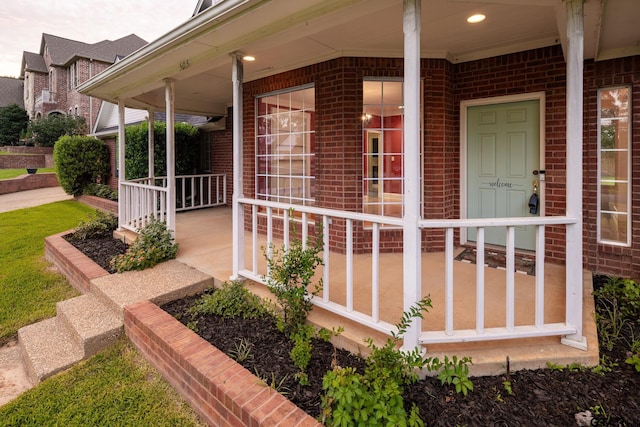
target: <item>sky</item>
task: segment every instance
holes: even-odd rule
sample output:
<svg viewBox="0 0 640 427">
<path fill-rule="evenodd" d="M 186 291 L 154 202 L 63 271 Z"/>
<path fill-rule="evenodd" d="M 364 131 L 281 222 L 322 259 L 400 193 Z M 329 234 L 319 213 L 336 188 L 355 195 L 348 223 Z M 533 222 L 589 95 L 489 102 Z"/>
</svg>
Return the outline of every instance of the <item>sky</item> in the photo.
<svg viewBox="0 0 640 427">
<path fill-rule="evenodd" d="M 19 77 L 23 51 L 39 53 L 43 33 L 46 33 L 87 43 L 95 43 L 106 39 L 114 40 L 134 33 L 148 42 L 153 41 L 181 24 L 190 18 L 197 4 L 198 0 L 5 0 L 1 0 L 0 11 L 0 76 Z"/>
</svg>

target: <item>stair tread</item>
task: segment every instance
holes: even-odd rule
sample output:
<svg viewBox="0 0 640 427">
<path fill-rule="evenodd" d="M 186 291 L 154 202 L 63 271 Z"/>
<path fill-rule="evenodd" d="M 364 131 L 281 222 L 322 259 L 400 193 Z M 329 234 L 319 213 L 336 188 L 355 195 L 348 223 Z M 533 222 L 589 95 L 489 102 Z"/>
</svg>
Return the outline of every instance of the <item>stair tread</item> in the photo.
<svg viewBox="0 0 640 427">
<path fill-rule="evenodd" d="M 40 322 L 26 326 L 20 329 L 18 333 L 20 343 L 27 360 L 24 360 L 30 368 L 31 373 L 35 375 L 38 380 L 42 380 L 56 373 L 66 369 L 84 358 L 82 349 L 75 345 L 69 332 L 59 326 L 55 318 L 51 318 Z"/>
<path fill-rule="evenodd" d="M 57 303 L 57 310 L 58 316 L 63 318 L 74 330 L 77 335 L 82 339 L 87 339 L 116 331 L 123 327 L 123 323 L 117 315 L 94 295 L 88 294 Z"/>
</svg>

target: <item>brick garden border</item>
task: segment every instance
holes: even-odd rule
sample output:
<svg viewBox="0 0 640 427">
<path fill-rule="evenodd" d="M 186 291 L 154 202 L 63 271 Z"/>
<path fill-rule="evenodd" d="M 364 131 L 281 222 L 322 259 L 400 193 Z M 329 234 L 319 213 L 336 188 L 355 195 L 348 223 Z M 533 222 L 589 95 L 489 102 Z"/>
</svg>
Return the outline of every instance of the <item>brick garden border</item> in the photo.
<svg viewBox="0 0 640 427">
<path fill-rule="evenodd" d="M 206 423 L 215 426 L 248 426 L 252 427 L 275 426 L 322 426 L 316 420 L 276 391 L 266 385 L 250 372 L 151 302 L 143 301 L 125 307 L 124 316 L 125 332 L 133 344 L 191 406 Z M 83 293 L 90 293 L 90 283 L 92 279 L 110 274 L 61 237 L 73 231 L 69 230 L 45 238 L 45 257 L 57 267 L 77 290 Z"/>
</svg>

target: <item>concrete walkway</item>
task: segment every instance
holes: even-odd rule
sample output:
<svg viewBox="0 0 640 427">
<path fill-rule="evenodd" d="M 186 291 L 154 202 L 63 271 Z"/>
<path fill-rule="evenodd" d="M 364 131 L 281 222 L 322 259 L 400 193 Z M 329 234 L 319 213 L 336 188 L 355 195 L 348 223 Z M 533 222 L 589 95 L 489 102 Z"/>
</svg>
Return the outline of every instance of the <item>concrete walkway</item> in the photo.
<svg viewBox="0 0 640 427">
<path fill-rule="evenodd" d="M 74 199 L 73 197 L 65 193 L 62 187 L 50 187 L 40 189 L 17 192 L 0 195 L 0 213 L 25 208 L 33 207 L 58 201 Z"/>
</svg>

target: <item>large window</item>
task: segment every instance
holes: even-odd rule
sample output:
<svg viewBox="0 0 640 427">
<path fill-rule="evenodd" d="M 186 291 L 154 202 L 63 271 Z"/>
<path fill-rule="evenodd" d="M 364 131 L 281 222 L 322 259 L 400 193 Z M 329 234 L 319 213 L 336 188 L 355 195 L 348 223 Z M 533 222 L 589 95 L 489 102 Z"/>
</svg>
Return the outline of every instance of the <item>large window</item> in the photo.
<svg viewBox="0 0 640 427">
<path fill-rule="evenodd" d="M 403 124 L 404 120 L 403 97 L 403 81 L 364 80 L 363 85 L 363 113 L 362 117 L 363 131 L 363 212 L 368 213 L 389 216 L 401 217 L 403 213 L 404 177 L 404 151 Z"/>
<path fill-rule="evenodd" d="M 308 205 L 314 203 L 315 149 L 315 96 L 313 86 L 308 86 L 262 96 L 256 99 L 256 198 L 284 203 Z"/>
<path fill-rule="evenodd" d="M 599 149 L 598 194 L 599 207 L 598 212 L 598 240 L 602 243 L 626 246 L 630 244 L 630 158 L 630 114 L 631 110 L 630 91 L 627 87 L 601 89 L 598 93 L 598 145 Z"/>
</svg>

